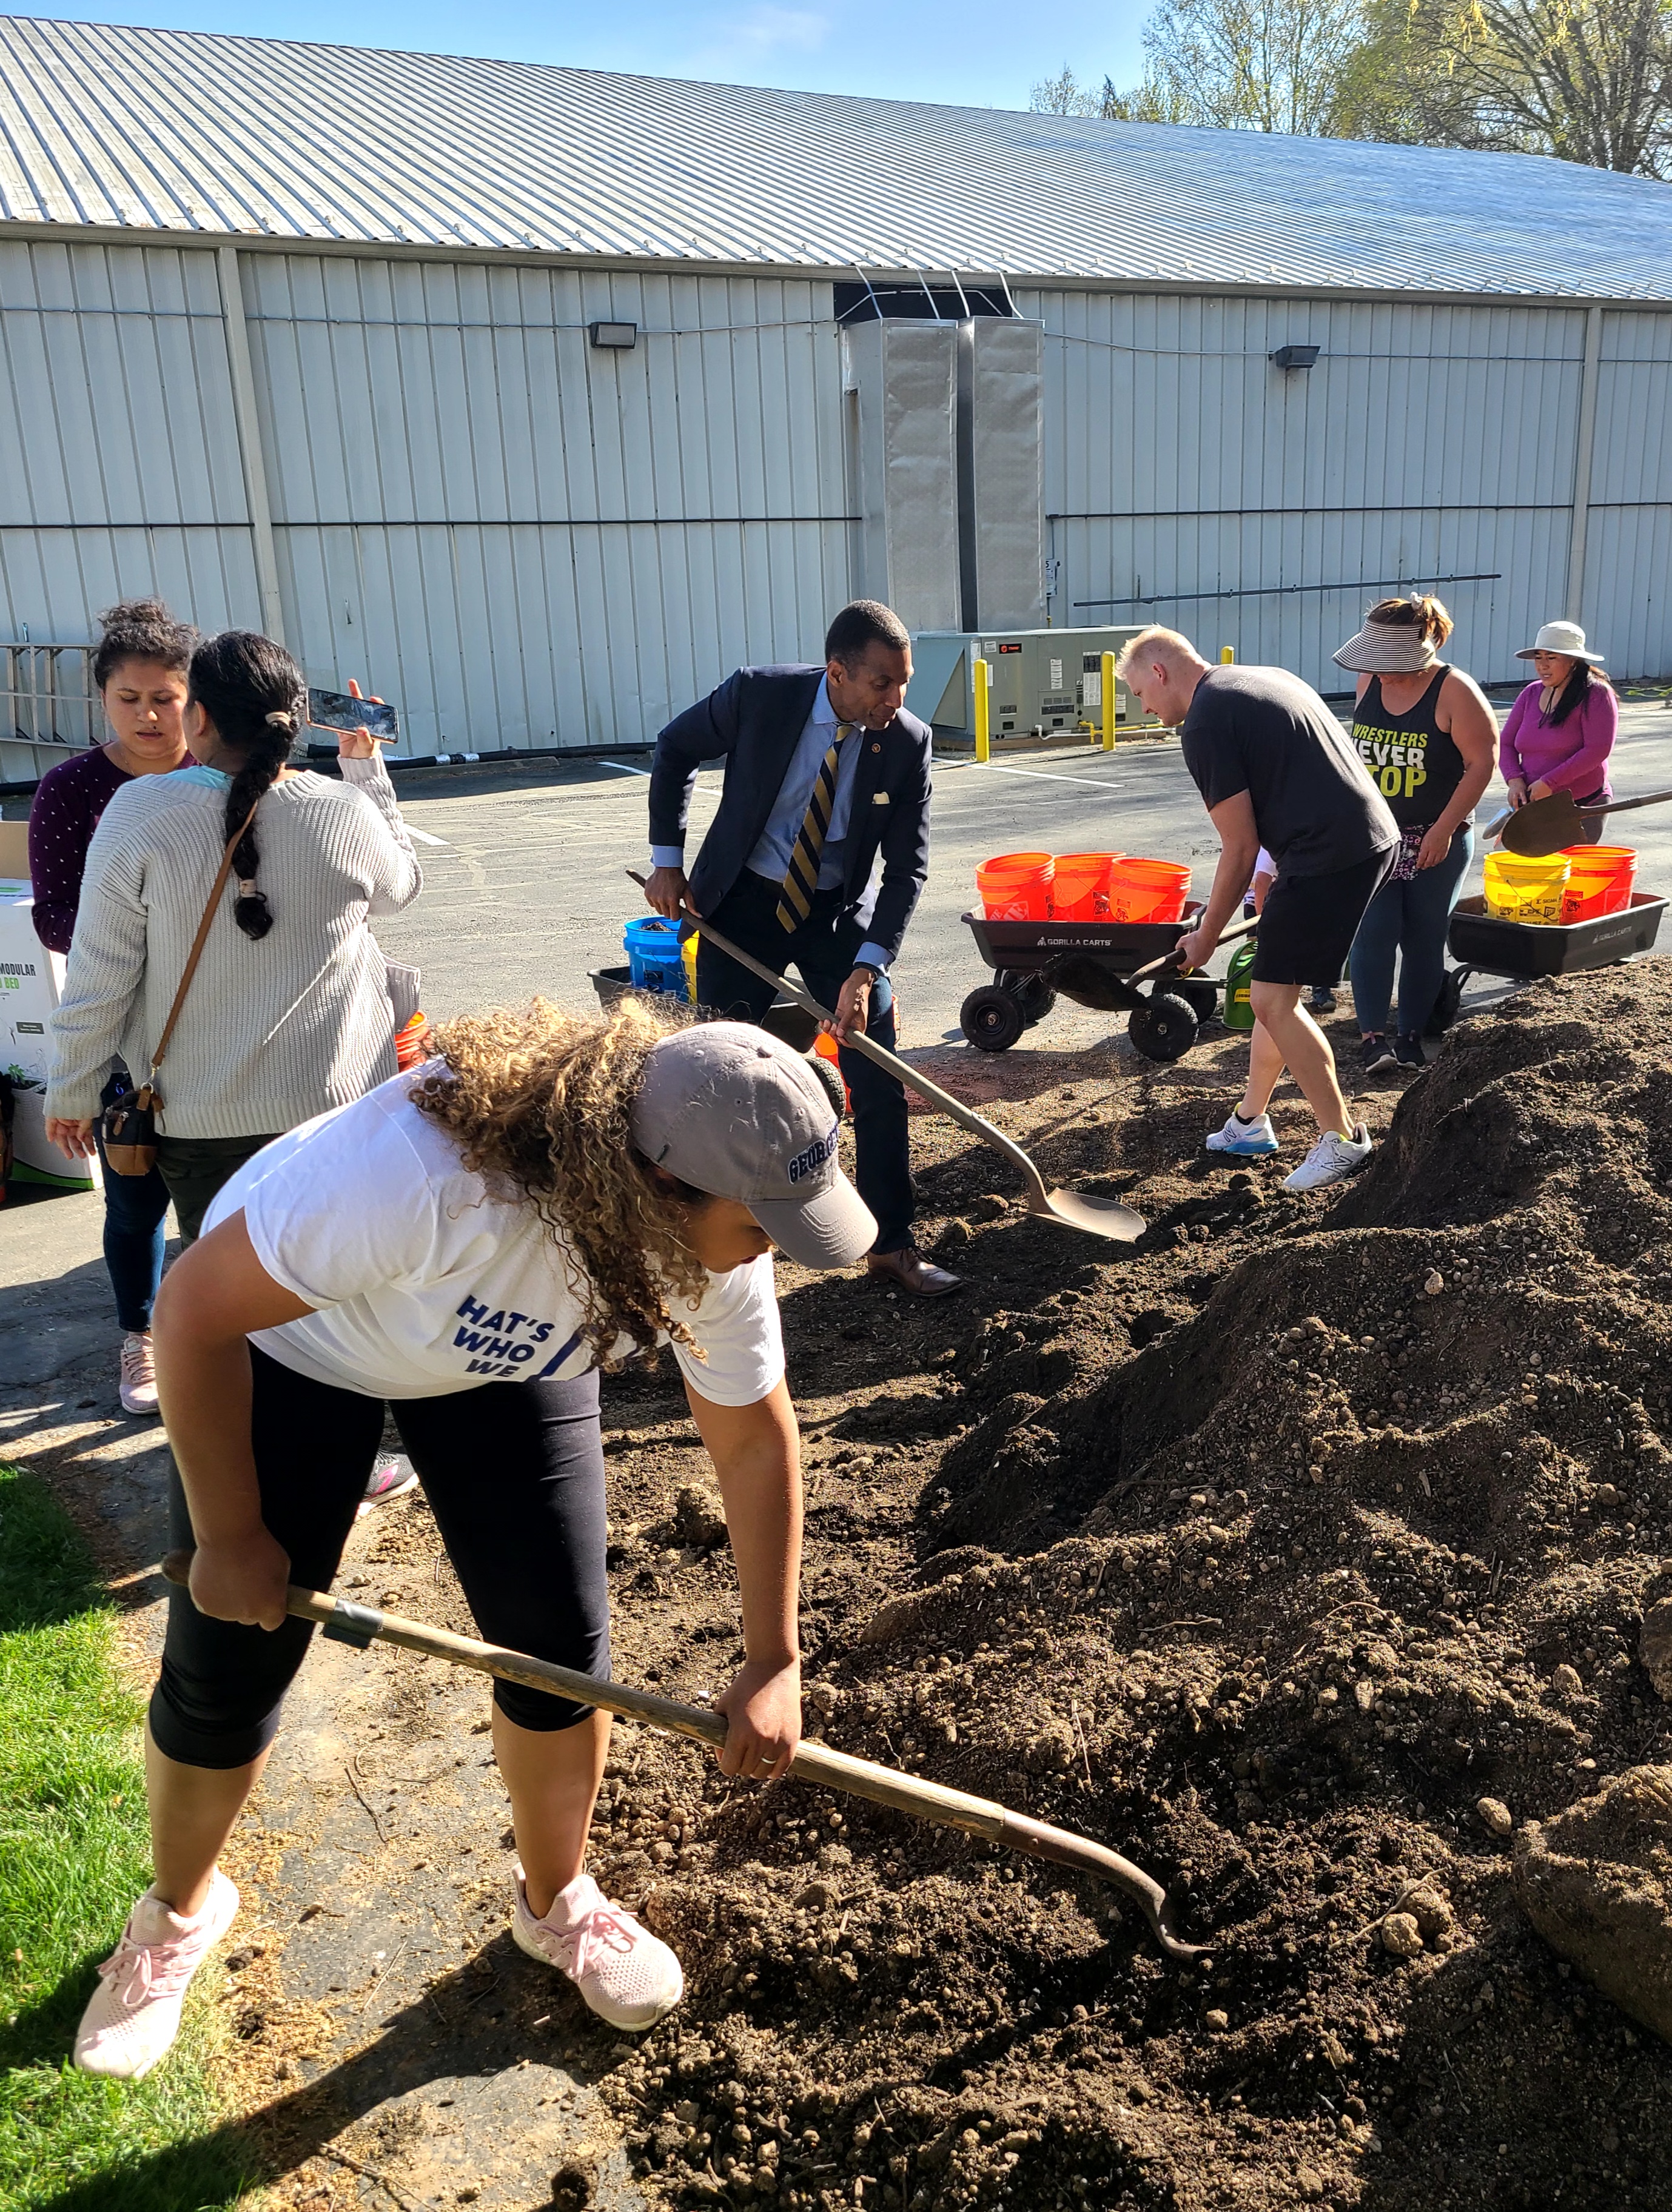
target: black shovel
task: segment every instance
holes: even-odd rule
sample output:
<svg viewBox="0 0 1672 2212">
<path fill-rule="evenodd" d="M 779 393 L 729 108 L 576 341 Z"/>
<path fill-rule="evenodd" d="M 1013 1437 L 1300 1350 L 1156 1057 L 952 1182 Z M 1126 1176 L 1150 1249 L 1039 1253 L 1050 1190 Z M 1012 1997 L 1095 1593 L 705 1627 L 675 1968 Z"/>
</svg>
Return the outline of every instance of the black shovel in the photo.
<svg viewBox="0 0 1672 2212">
<path fill-rule="evenodd" d="M 944 1113 L 1011 1161 L 1024 1175 L 1028 1212 L 1112 1241 L 1132 1243 L 1145 1233 L 1144 1217 L 1117 1201 L 1048 1186 L 1028 1154 L 1004 1133 L 861 1032 L 842 1041 L 931 1101 Z M 700 917 L 687 917 L 687 927 L 698 930 L 719 950 L 825 1024 L 834 1018 L 815 998 L 751 957 Z M 646 880 L 629 868 L 629 876 L 643 889 Z"/>
<path fill-rule="evenodd" d="M 1493 822 L 1483 834 L 1498 837 L 1504 849 L 1523 857 L 1547 857 L 1586 842 L 1586 828 L 1609 815 L 1672 801 L 1672 790 L 1580 808 L 1571 792 L 1563 790 L 1529 802 Z"/>
</svg>

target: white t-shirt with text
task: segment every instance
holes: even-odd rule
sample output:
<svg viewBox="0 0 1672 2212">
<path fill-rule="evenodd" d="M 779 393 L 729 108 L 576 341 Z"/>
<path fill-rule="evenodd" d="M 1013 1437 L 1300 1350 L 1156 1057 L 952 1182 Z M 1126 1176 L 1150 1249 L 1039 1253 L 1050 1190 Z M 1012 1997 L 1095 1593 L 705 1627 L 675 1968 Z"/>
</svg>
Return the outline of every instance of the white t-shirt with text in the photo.
<svg viewBox="0 0 1672 2212">
<path fill-rule="evenodd" d="M 585 1278 L 571 1249 L 555 1237 L 528 1204 L 514 1202 L 465 1167 L 453 1139 L 409 1096 L 414 1076 L 402 1073 L 356 1101 L 289 1130 L 243 1165 L 216 1196 L 205 1217 L 205 1231 L 241 1209 L 257 1259 L 273 1279 L 314 1310 L 303 1318 L 252 1334 L 251 1340 L 282 1364 L 317 1381 L 369 1396 L 398 1400 L 451 1394 L 495 1381 L 577 1376 L 595 1363 L 581 1331 Z M 782 1379 L 785 1363 L 770 1254 L 718 1277 L 683 1315 L 705 1358 L 676 1342 L 672 1355 L 698 1396 L 728 1407 L 757 1403 Z"/>
</svg>

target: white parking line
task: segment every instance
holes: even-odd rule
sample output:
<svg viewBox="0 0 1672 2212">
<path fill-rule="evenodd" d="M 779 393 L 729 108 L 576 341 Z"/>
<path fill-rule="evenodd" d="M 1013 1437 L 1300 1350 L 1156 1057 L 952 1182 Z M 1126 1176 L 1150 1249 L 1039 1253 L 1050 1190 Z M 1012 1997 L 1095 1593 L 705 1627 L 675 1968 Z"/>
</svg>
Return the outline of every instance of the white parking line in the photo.
<svg viewBox="0 0 1672 2212">
<path fill-rule="evenodd" d="M 1040 771 L 1031 771 L 989 763 L 985 764 L 991 772 L 1012 774 L 1039 780 L 1070 782 L 1097 789 L 1113 795 L 1118 795 L 1116 786 L 1095 780 Z"/>
<path fill-rule="evenodd" d="M 599 764 L 620 772 L 649 777 L 652 772 L 632 765 L 604 761 Z"/>
<path fill-rule="evenodd" d="M 436 847 L 446 847 L 448 842 L 416 828 L 410 823 L 406 825 L 408 835 L 416 841 Z"/>
</svg>

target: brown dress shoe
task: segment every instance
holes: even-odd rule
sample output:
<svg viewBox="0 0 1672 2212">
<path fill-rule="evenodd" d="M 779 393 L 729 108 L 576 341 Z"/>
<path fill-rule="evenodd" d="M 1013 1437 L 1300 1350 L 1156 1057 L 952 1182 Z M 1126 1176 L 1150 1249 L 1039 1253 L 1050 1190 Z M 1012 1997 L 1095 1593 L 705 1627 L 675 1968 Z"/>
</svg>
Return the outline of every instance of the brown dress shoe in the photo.
<svg viewBox="0 0 1672 2212">
<path fill-rule="evenodd" d="M 867 1259 L 867 1269 L 873 1279 L 884 1279 L 897 1283 L 914 1295 L 925 1297 L 941 1297 L 963 1288 L 964 1279 L 926 1260 L 914 1247 L 909 1244 L 889 1254 L 871 1254 Z"/>
</svg>

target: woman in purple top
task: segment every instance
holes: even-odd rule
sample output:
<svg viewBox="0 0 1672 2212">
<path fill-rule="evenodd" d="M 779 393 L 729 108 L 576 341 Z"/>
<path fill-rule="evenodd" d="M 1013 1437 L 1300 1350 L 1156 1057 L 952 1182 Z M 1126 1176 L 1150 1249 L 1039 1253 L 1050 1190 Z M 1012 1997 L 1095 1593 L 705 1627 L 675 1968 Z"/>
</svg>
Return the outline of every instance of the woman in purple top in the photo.
<svg viewBox="0 0 1672 2212">
<path fill-rule="evenodd" d="M 112 734 L 109 740 L 56 766 L 41 780 L 29 815 L 28 838 L 34 927 L 47 949 L 67 954 L 76 922 L 88 844 L 111 797 L 135 777 L 167 772 L 190 763 L 183 726 L 189 664 L 198 635 L 158 599 L 125 602 L 100 615 L 102 635 L 92 667 Z M 152 1306 L 162 1269 L 168 1193 L 156 1169 L 139 1178 L 112 1174 L 106 1164 L 103 1182 L 106 1204 L 104 1250 L 123 1334 L 119 1389 L 123 1409 L 133 1414 L 155 1414 L 158 1409 L 150 1339 Z M 118 1067 L 104 1091 L 105 1103 L 131 1085 L 126 1071 Z"/>
<path fill-rule="evenodd" d="M 1583 628 L 1567 622 L 1552 622 L 1541 627 L 1534 645 L 1516 656 L 1533 662 L 1539 679 L 1523 689 L 1511 708 L 1500 739 L 1500 767 L 1512 808 L 1566 789 L 1581 807 L 1613 796 L 1606 768 L 1617 736 L 1619 704 L 1601 668 L 1602 656 L 1588 648 Z M 1600 816 L 1582 832 L 1587 842 L 1598 842 L 1603 823 Z"/>
</svg>

